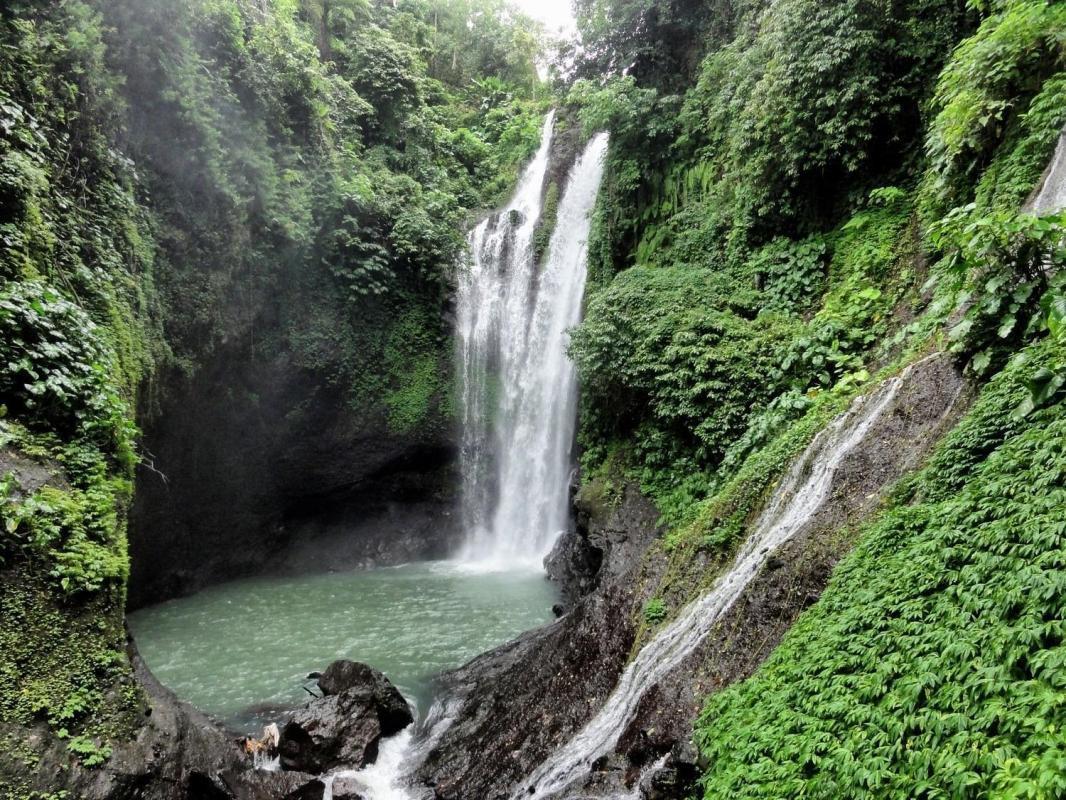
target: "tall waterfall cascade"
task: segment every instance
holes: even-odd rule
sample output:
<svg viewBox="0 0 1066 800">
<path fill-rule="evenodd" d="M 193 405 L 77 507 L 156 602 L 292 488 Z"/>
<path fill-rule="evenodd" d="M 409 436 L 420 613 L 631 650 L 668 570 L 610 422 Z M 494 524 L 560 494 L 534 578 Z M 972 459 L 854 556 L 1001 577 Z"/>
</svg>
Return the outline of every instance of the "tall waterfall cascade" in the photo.
<svg viewBox="0 0 1066 800">
<path fill-rule="evenodd" d="M 589 774 L 592 763 L 612 750 L 633 717 L 644 694 L 695 651 L 760 571 L 768 558 L 804 527 L 829 497 L 835 475 L 848 454 L 861 445 L 870 430 L 889 407 L 905 379 L 905 374 L 885 382 L 874 394 L 856 399 L 850 409 L 823 430 L 797 459 L 756 522 L 729 571 L 721 576 L 707 593 L 688 605 L 674 621 L 657 634 L 627 667 L 602 709 L 580 732 L 560 748 L 517 787 L 511 798 L 532 800 L 565 795 L 565 790 Z"/>
<path fill-rule="evenodd" d="M 542 214 L 555 120 L 554 112 L 545 121 L 539 150 L 521 177 L 516 193 L 504 209 L 480 223 L 469 236 L 470 258 L 458 281 L 458 371 L 463 432 L 461 459 L 464 519 L 468 536 L 459 558 L 467 562 L 508 569 L 526 565 L 538 568 L 568 521 L 568 495 L 576 417 L 577 383 L 575 368 L 567 355 L 567 331 L 579 323 L 585 286 L 587 245 L 591 216 L 601 182 L 607 135 L 594 136 L 573 166 L 559 204 L 556 224 L 543 263 L 537 263 L 534 240 Z"/>
</svg>

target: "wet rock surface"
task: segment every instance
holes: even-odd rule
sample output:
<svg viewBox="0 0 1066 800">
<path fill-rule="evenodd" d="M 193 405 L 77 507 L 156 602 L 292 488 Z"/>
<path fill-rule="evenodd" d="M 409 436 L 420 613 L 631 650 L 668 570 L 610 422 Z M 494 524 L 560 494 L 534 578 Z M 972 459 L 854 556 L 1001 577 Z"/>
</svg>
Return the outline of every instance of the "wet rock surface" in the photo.
<svg viewBox="0 0 1066 800">
<path fill-rule="evenodd" d="M 356 781 L 349 778 L 335 778 L 333 785 L 333 800 L 368 800 L 362 792 L 362 786 Z"/>
<path fill-rule="evenodd" d="M 221 794 L 218 798 L 234 798 L 234 800 L 321 800 L 326 786 L 321 779 L 316 776 L 298 773 L 270 772 L 246 772 L 223 774 L 220 780 L 230 794 Z"/>
<path fill-rule="evenodd" d="M 583 727 L 598 711 L 614 687 L 631 654 L 653 634 L 638 627 L 642 606 L 661 585 L 674 586 L 663 599 L 674 613 L 691 599 L 693 588 L 729 564 L 710 554 L 697 552 L 684 574 L 663 585 L 667 559 L 657 544 L 656 512 L 634 487 L 627 487 L 614 507 L 588 515 L 578 535 L 603 554 L 594 589 L 561 620 L 478 659 L 448 677 L 445 684 L 464 699 L 450 728 L 441 736 L 418 771 L 419 780 L 434 789 L 436 798 L 507 798 L 530 772 Z M 641 698 L 612 754 L 596 761 L 584 785 L 571 787 L 575 797 L 614 797 L 637 790 L 644 798 L 685 798 L 699 769 L 689 736 L 705 696 L 752 674 L 802 612 L 819 598 L 837 561 L 850 549 L 853 538 L 848 532 L 870 515 L 896 480 L 917 465 L 965 406 L 964 379 L 948 356 L 924 360 L 912 370 L 890 406 L 841 464 L 826 501 L 794 538 L 773 555 L 703 643 Z"/>
<path fill-rule="evenodd" d="M 21 771 L 12 774 L 4 755 L 0 753 L 0 778 L 15 777 L 47 797 L 62 789 L 79 800 L 320 800 L 324 787 L 316 776 L 298 773 L 271 773 L 253 769 L 253 760 L 239 748 L 236 735 L 225 730 L 187 704 L 180 701 L 154 678 L 131 646 L 130 656 L 138 682 L 146 694 L 143 723 L 132 740 L 111 742 L 112 754 L 106 763 L 90 770 L 72 762 L 66 740 L 60 740 L 43 725 L 7 731 L 0 724 L 0 736 L 14 736 L 20 741 Z"/>
<path fill-rule="evenodd" d="M 575 528 L 562 535 L 545 561 L 545 568 L 549 577 L 559 588 L 562 602 L 557 607 L 557 617 L 569 609 L 582 597 L 596 589 L 604 552 L 592 546 L 587 537 Z"/>
<path fill-rule="evenodd" d="M 345 392 L 293 366 L 290 354 L 251 352 L 247 341 L 235 340 L 216 352 L 194 377 L 167 373 L 160 376 L 161 413 L 144 421 L 146 459 L 139 468 L 129 535 L 131 562 L 128 605 L 131 610 L 197 591 L 207 586 L 244 576 L 319 572 L 369 566 L 386 566 L 448 554 L 459 531 L 453 515 L 456 449 L 450 427 L 436 412 L 423 428 L 402 434 L 392 431 L 383 412 L 352 408 Z"/>
<path fill-rule="evenodd" d="M 360 769 L 376 760 L 381 739 L 394 734 L 413 722 L 413 716 L 407 703 L 399 692 L 382 673 L 363 664 L 343 660 L 332 663 L 318 679 L 323 695 L 292 714 L 282 729 L 279 749 L 282 769 L 316 773 L 323 773 L 338 768 Z"/>
<path fill-rule="evenodd" d="M 632 609 L 644 601 L 634 581 L 610 580 L 580 602 L 565 617 L 477 659 L 444 679 L 446 690 L 466 698 L 455 719 L 422 764 L 417 777 L 434 787 L 437 798 L 500 798 L 509 796 L 510 789 L 593 716 L 613 687 L 625 663 L 636 632 Z M 658 534 L 658 513 L 650 502 L 631 487 L 603 520 L 593 520 L 591 535 L 605 544 L 605 567 L 613 571 L 620 568 L 609 558 L 610 544 L 624 531 L 624 541 L 649 547 Z"/>
</svg>

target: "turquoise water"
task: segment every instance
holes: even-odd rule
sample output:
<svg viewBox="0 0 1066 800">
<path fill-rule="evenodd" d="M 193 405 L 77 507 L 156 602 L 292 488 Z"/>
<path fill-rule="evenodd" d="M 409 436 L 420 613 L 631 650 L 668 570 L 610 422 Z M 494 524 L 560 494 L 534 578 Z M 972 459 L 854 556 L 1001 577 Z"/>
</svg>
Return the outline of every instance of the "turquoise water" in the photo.
<svg viewBox="0 0 1066 800">
<path fill-rule="evenodd" d="M 234 727 L 252 732 L 277 717 L 277 711 L 308 700 L 306 675 L 341 657 L 365 662 L 383 671 L 424 714 L 432 698 L 433 677 L 552 618 L 551 607 L 558 597 L 542 571 L 478 572 L 448 561 L 349 573 L 238 581 L 135 612 L 128 619 L 141 654 L 157 678 L 183 699 Z"/>
</svg>

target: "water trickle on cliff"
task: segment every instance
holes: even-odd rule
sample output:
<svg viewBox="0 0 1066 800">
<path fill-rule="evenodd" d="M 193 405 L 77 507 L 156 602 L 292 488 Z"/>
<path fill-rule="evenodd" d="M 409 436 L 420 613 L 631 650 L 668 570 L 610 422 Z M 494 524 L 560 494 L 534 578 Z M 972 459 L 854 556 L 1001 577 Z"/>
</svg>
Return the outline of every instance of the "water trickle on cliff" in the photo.
<svg viewBox="0 0 1066 800">
<path fill-rule="evenodd" d="M 534 238 L 542 213 L 554 126 L 554 112 L 545 121 L 540 149 L 523 174 L 514 196 L 503 210 L 480 223 L 470 235 L 470 259 L 460 274 L 458 290 L 458 369 L 463 430 L 462 439 L 463 508 L 468 537 L 461 554 L 462 561 L 495 567 L 539 566 L 568 520 L 568 491 L 576 414 L 577 382 L 574 367 L 566 353 L 568 329 L 579 323 L 586 276 L 586 258 L 590 219 L 602 177 L 607 135 L 594 137 L 574 165 L 559 204 L 556 225 L 543 263 L 536 263 Z"/>
<path fill-rule="evenodd" d="M 512 800 L 565 796 L 565 790 L 587 775 L 593 762 L 611 751 L 630 722 L 644 694 L 694 652 L 762 568 L 768 557 L 801 530 L 828 498 L 836 474 L 845 457 L 862 444 L 868 432 L 893 401 L 906 375 L 886 381 L 872 396 L 857 399 L 850 409 L 819 434 L 795 463 L 756 522 L 729 571 L 720 577 L 709 591 L 686 607 L 674 621 L 661 630 L 629 664 L 603 708 L 582 730 L 544 762 L 514 792 Z"/>
<path fill-rule="evenodd" d="M 1066 209 L 1066 129 L 1060 135 L 1056 150 L 1050 167 L 1043 183 L 1039 191 L 1029 204 L 1026 210 L 1035 214 L 1052 214 Z"/>
</svg>

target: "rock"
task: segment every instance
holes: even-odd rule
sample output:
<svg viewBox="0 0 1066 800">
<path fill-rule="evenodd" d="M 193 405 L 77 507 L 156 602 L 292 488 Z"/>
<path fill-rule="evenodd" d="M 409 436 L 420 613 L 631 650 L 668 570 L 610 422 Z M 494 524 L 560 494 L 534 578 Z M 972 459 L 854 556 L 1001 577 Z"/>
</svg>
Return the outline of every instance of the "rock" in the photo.
<svg viewBox="0 0 1066 800">
<path fill-rule="evenodd" d="M 362 784 L 351 778 L 338 778 L 334 780 L 332 796 L 334 800 L 365 800 Z"/>
<path fill-rule="evenodd" d="M 358 701 L 350 702 L 343 696 L 333 696 L 315 701 L 294 714 L 282 730 L 279 749 L 281 764 L 284 770 L 323 773 L 338 767 L 360 768 L 376 760 L 382 730 L 376 714 Z"/>
<path fill-rule="evenodd" d="M 225 774 L 222 779 L 228 791 L 227 797 L 231 797 L 237 800 L 322 800 L 326 785 L 316 776 L 302 773 L 252 771 L 248 772 Z M 190 797 L 199 796 L 190 793 Z"/>
<path fill-rule="evenodd" d="M 592 591 L 596 586 L 603 555 L 602 551 L 592 546 L 587 537 L 577 530 L 571 530 L 561 536 L 544 562 L 545 568 L 549 577 L 559 588 L 563 602 L 557 605 L 564 612 L 574 605 L 579 599 Z M 557 617 L 563 614 L 556 612 Z"/>
<path fill-rule="evenodd" d="M 640 797 L 644 800 L 681 800 L 689 796 L 687 790 L 691 788 L 683 783 L 675 768 L 667 766 L 649 771 L 640 781 Z"/>
<path fill-rule="evenodd" d="M 153 677 L 130 641 L 129 656 L 137 681 L 144 690 L 145 705 L 139 725 L 131 738 L 109 742 L 113 752 L 107 762 L 94 768 L 85 768 L 70 757 L 69 740 L 60 739 L 43 723 L 20 727 L 0 721 L 0 741 L 19 741 L 20 750 L 0 747 L 0 788 L 15 787 L 15 796 L 56 796 L 60 794 L 80 800 L 320 800 L 324 786 L 312 775 L 282 775 L 252 770 L 252 758 L 235 745 L 233 734 L 219 727 L 210 718 L 179 700 Z M 121 691 L 126 684 L 116 684 L 115 691 Z"/>
<path fill-rule="evenodd" d="M 700 773 L 697 763 L 699 756 L 695 747 L 689 740 L 676 744 L 663 765 L 656 769 L 649 770 L 640 780 L 640 791 L 642 800 L 679 800 L 693 795 Z"/>
<path fill-rule="evenodd" d="M 339 660 L 332 663 L 317 681 L 325 697 L 352 693 L 374 705 L 384 736 L 391 736 L 414 722 L 409 705 L 402 695 L 383 673 L 364 664 L 346 660 Z"/>
<path fill-rule="evenodd" d="M 413 722 L 413 715 L 402 696 L 383 674 L 365 665 L 349 661 L 339 661 L 329 666 L 318 681 L 324 695 L 293 714 L 282 730 L 279 751 L 283 770 L 320 773 L 341 767 L 359 769 L 376 761 L 381 738 L 395 734 Z"/>
</svg>

